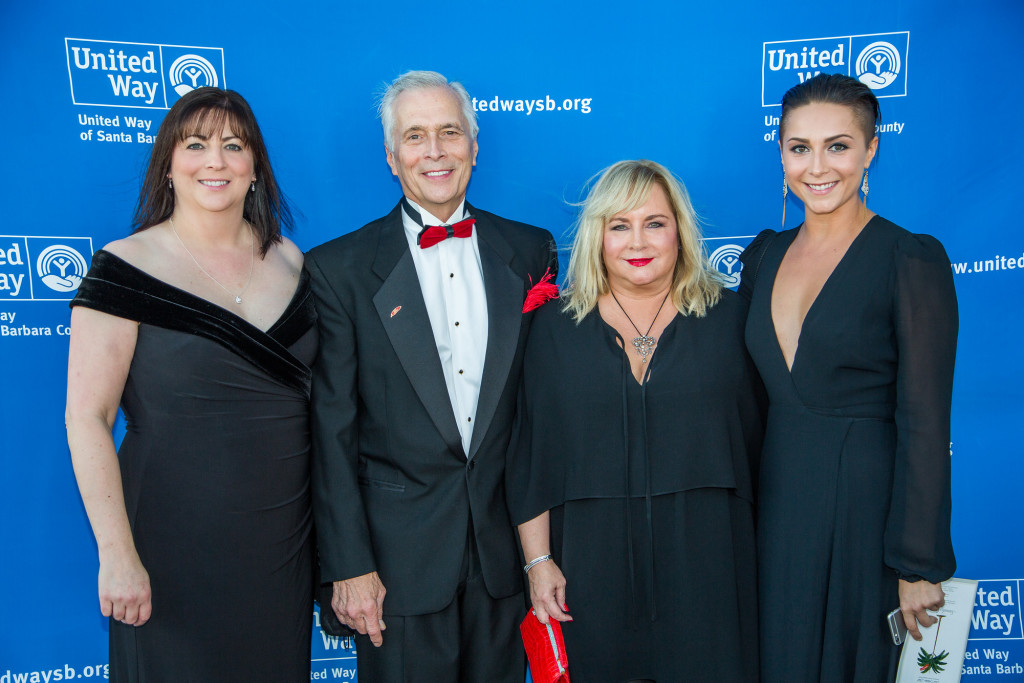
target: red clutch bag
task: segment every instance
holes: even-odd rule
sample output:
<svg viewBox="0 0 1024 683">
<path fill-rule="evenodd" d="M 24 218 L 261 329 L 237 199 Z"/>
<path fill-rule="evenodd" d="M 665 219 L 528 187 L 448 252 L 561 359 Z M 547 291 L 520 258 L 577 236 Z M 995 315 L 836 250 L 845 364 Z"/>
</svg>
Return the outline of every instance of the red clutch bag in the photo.
<svg viewBox="0 0 1024 683">
<path fill-rule="evenodd" d="M 535 683 L 569 683 L 568 662 L 560 622 L 550 618 L 547 625 L 541 623 L 531 609 L 521 624 L 520 628 L 532 678 Z"/>
</svg>

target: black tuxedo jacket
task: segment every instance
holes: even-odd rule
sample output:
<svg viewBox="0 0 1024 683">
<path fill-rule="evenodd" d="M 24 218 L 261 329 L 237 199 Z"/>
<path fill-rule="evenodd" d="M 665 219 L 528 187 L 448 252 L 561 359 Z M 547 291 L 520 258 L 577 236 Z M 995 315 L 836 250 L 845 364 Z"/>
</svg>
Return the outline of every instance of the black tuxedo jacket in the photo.
<svg viewBox="0 0 1024 683">
<path fill-rule="evenodd" d="M 476 537 L 485 585 L 495 599 L 512 595 L 523 589 L 515 537 L 506 504 L 504 466 L 520 376 L 524 343 L 532 314 L 521 313 L 527 290 L 549 269 L 558 270 L 553 240 L 549 232 L 474 209 L 488 312 L 488 340 L 475 425 L 469 454 L 464 452 L 398 205 L 389 215 L 310 251 L 305 257 L 319 316 L 320 351 L 312 373 L 313 499 L 323 581 L 345 580 L 377 570 L 386 589 L 384 614 L 409 615 L 433 613 L 445 607 L 455 594 L 470 528 Z"/>
</svg>

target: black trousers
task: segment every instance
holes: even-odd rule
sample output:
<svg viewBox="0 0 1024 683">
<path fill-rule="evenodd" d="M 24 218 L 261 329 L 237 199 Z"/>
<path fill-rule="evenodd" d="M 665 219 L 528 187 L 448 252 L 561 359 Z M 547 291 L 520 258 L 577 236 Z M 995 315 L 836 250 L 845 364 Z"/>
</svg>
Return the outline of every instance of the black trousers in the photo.
<svg viewBox="0 0 1024 683">
<path fill-rule="evenodd" d="M 413 616 L 387 615 L 387 598 L 384 604 L 386 629 L 383 633 L 383 646 L 375 648 L 367 636 L 356 635 L 358 678 L 361 683 L 522 683 L 525 677 L 525 656 L 518 625 L 525 615 L 523 593 L 500 599 L 491 597 L 484 584 L 476 544 L 471 531 L 467 543 L 459 585 L 452 603 L 439 612 Z"/>
</svg>

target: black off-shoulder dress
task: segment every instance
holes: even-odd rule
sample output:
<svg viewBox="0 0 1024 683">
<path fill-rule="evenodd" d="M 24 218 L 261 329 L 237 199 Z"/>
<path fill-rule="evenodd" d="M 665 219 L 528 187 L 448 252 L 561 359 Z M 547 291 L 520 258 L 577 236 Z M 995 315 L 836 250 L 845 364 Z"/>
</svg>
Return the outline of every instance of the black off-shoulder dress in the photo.
<svg viewBox="0 0 1024 683">
<path fill-rule="evenodd" d="M 786 367 L 771 316 L 771 296 L 778 267 L 799 229 L 762 233 L 745 252 L 741 294 L 752 298 L 745 340 L 768 391 L 770 403 L 760 477 L 758 515 L 761 675 L 765 683 L 853 682 L 876 683 L 892 679 L 898 651 L 891 642 L 885 615 L 898 606 L 897 579 L 942 581 L 954 574 L 955 562 L 950 536 L 950 410 L 958 321 L 956 300 L 948 256 L 935 238 L 910 233 L 875 215 L 851 244 L 806 315 L 792 369 Z"/>
<path fill-rule="evenodd" d="M 153 611 L 151 621 L 138 628 L 110 620 L 110 680 L 115 681 L 223 681 L 282 683 L 308 681 L 312 607 L 312 566 L 308 408 L 311 363 L 316 353 L 315 311 L 305 275 L 282 317 L 265 333 L 229 311 L 148 275 L 109 252 L 99 251 L 71 306 L 84 306 L 140 323 L 135 351 L 121 400 L 127 431 L 118 453 L 126 505 L 137 551 L 151 579 Z"/>
<path fill-rule="evenodd" d="M 762 422 L 759 381 L 741 340 L 747 305 L 727 290 L 705 318 L 677 315 L 660 336 L 643 384 L 634 379 L 619 337 L 594 311 L 576 325 L 555 300 L 536 311 L 526 352 L 517 427 L 510 447 L 508 483 L 514 523 L 523 523 L 550 509 L 553 555 L 567 579 L 567 604 L 575 621 L 563 625 L 573 683 L 628 681 L 637 677 L 665 681 L 749 682 L 757 680 L 756 593 L 752 472 L 761 444 Z"/>
</svg>

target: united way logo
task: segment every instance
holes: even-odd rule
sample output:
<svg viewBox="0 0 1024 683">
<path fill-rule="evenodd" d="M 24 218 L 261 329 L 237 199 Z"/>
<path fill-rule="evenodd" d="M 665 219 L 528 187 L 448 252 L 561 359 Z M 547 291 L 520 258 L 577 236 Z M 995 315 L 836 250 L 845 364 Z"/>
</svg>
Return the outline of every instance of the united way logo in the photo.
<svg viewBox="0 0 1024 683">
<path fill-rule="evenodd" d="M 884 89 L 896 81 L 901 71 L 901 59 L 898 50 L 890 43 L 883 41 L 875 41 L 862 50 L 855 61 L 855 77 L 875 91 Z"/>
<path fill-rule="evenodd" d="M 753 236 L 739 236 L 741 237 L 708 238 L 704 240 L 706 246 L 710 251 L 709 260 L 712 266 L 722 274 L 728 287 L 734 289 L 740 284 L 740 275 L 743 266 L 739 259 L 740 255 Z"/>
<path fill-rule="evenodd" d="M 219 81 L 215 68 L 209 61 L 196 54 L 187 54 L 179 57 L 172 63 L 168 73 L 171 85 L 179 97 L 199 87 L 218 87 Z"/>
<path fill-rule="evenodd" d="M 352 683 L 357 680 L 355 644 L 351 637 L 340 637 L 328 635 L 321 627 L 319 606 L 314 606 L 313 613 L 313 626 L 311 679 L 325 679 L 329 678 L 337 683 Z"/>
<path fill-rule="evenodd" d="M 37 274 L 42 283 L 55 292 L 66 293 L 77 290 L 88 268 L 88 264 L 82 254 L 73 248 L 64 244 L 54 244 L 44 249 L 36 259 L 36 266 Z"/>
<path fill-rule="evenodd" d="M 1024 579 L 1010 579 L 1006 580 L 979 580 L 972 617 L 971 640 L 1013 639 L 1018 640 L 1024 638 L 1024 632 L 1020 623 L 1021 587 Z"/>
<path fill-rule="evenodd" d="M 857 78 L 874 90 L 877 97 L 906 96 L 909 32 L 859 35 L 763 42 L 762 67 L 762 106 L 778 106 L 787 89 L 820 73 L 838 73 Z"/>
<path fill-rule="evenodd" d="M 43 301 L 52 300 L 68 300 L 73 298 L 87 271 L 93 252 L 91 239 L 83 237 L 45 237 L 0 235 L 0 302 L 6 299 Z"/>
<path fill-rule="evenodd" d="M 206 86 L 225 87 L 223 48 L 103 41 L 73 38 L 65 38 L 68 68 L 72 99 L 75 105 L 141 108 L 148 109 L 168 109 L 183 95 L 197 88 Z"/>
</svg>

